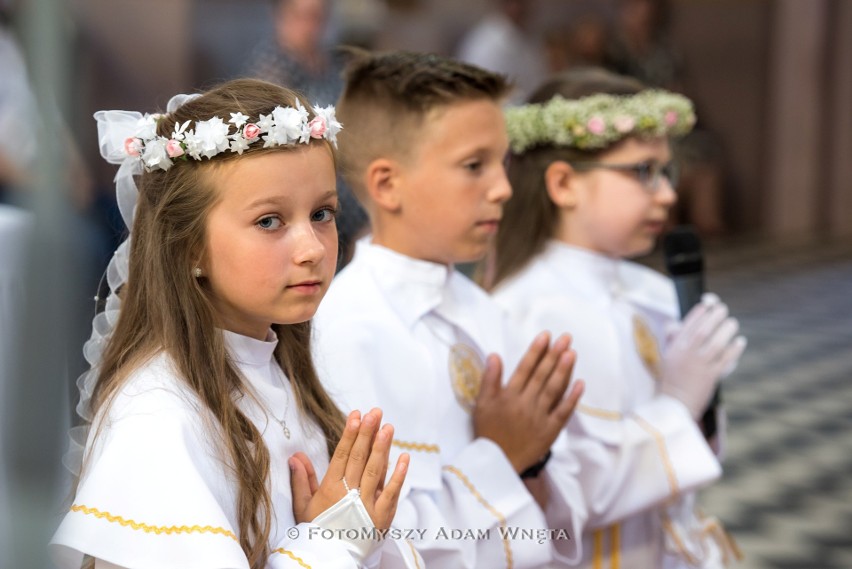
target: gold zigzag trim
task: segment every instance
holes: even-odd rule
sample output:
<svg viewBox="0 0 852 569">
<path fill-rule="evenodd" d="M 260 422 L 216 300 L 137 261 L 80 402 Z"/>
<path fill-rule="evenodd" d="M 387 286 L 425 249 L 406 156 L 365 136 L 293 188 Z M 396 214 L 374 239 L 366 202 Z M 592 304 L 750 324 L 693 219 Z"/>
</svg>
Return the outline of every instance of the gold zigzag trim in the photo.
<svg viewBox="0 0 852 569">
<path fill-rule="evenodd" d="M 443 469 L 457 476 L 462 483 L 473 495 L 498 521 L 503 530 L 503 543 L 507 564 L 507 569 L 513 569 L 513 555 L 506 531 L 507 522 L 505 516 L 496 510 L 476 489 L 467 477 L 458 468 L 451 466 L 445 466 Z"/>
<path fill-rule="evenodd" d="M 311 566 L 307 564 L 300 558 L 296 556 L 290 551 L 283 548 L 279 548 L 272 551 L 276 553 L 284 555 L 292 559 L 302 567 L 306 569 L 311 569 Z"/>
<path fill-rule="evenodd" d="M 154 526 L 118 516 L 113 515 L 95 508 L 75 504 L 69 509 L 72 511 L 94 516 L 112 523 L 117 523 L 125 527 L 129 527 L 135 530 L 140 530 L 147 533 L 162 534 L 207 533 L 217 534 L 229 537 L 238 542 L 237 536 L 231 531 L 220 527 L 192 525 L 194 526 Z"/>
<path fill-rule="evenodd" d="M 429 453 L 440 453 L 440 448 L 438 445 L 413 442 L 408 442 L 396 440 L 393 440 L 392 445 L 407 450 L 411 450 Z"/>
</svg>

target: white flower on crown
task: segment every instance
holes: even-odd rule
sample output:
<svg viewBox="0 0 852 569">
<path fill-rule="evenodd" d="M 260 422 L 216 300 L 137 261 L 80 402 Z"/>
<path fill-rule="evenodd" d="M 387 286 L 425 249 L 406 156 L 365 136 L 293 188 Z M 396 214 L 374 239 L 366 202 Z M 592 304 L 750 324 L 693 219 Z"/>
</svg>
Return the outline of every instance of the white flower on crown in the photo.
<svg viewBox="0 0 852 569">
<path fill-rule="evenodd" d="M 262 139 L 265 147 L 310 143 L 311 139 L 324 139 L 336 146 L 336 136 L 343 126 L 336 120 L 334 106 L 314 107 L 314 118 L 309 120 L 310 116 L 306 108 L 297 100 L 294 107 L 275 107 L 269 115 L 261 115 L 256 123 L 250 123 L 250 117 L 240 112 L 230 114 L 230 119 L 226 122 L 219 117 L 195 122 L 195 128 L 189 128 L 192 121 L 176 124 L 170 138 L 158 136 L 156 132 L 157 122 L 163 116 L 156 114 L 146 115 L 137 121 L 135 136 L 126 139 L 124 149 L 128 158 L 140 159 L 148 171 L 159 169 L 167 171 L 174 165 L 174 160 L 196 160 L 209 159 L 224 151 L 231 151 L 241 155 L 252 144 Z M 231 125 L 237 130 L 232 134 Z"/>
<path fill-rule="evenodd" d="M 308 114 L 306 109 L 296 100 L 296 108 L 290 107 L 276 107 L 273 111 L 271 117 L 275 123 L 269 130 L 269 134 L 263 138 L 265 142 L 264 147 L 293 143 L 297 141 L 304 143 L 307 139 L 304 134 L 308 120 Z"/>
<path fill-rule="evenodd" d="M 191 122 L 188 120 L 182 124 L 176 123 L 175 128 L 172 135 L 172 138 L 178 141 L 182 141 L 184 139 L 186 131 Z"/>
<path fill-rule="evenodd" d="M 238 129 L 244 125 L 248 121 L 249 117 L 240 112 L 235 113 L 230 113 L 231 118 L 228 122 L 233 124 Z"/>
<path fill-rule="evenodd" d="M 195 134 L 198 140 L 201 155 L 207 158 L 211 158 L 220 152 L 229 148 L 229 141 L 228 137 L 229 127 L 220 117 L 214 117 L 205 121 L 199 121 L 196 123 Z"/>
<path fill-rule="evenodd" d="M 156 132 L 157 122 L 154 115 L 144 115 L 137 123 L 136 137 L 145 140 L 151 139 L 157 136 Z"/>
<path fill-rule="evenodd" d="M 146 144 L 142 155 L 142 159 L 146 167 L 149 169 L 159 168 L 166 171 L 173 165 L 172 161 L 169 157 L 167 149 L 167 140 L 161 137 L 150 141 Z"/>
<path fill-rule="evenodd" d="M 250 144 L 244 136 L 238 135 L 231 141 L 229 149 L 230 151 L 235 152 L 240 155 L 249 148 Z"/>
</svg>

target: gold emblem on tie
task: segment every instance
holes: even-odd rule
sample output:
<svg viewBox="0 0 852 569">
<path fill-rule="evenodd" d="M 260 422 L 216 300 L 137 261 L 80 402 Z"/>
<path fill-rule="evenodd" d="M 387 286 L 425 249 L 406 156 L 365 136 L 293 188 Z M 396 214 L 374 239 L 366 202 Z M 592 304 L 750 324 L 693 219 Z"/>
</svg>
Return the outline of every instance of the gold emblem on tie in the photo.
<svg viewBox="0 0 852 569">
<path fill-rule="evenodd" d="M 460 343 L 456 343 L 451 346 L 449 354 L 449 371 L 453 390 L 458 403 L 467 411 L 471 413 L 480 390 L 482 376 L 484 372 L 484 364 L 478 353 L 470 346 Z"/>
<path fill-rule="evenodd" d="M 661 372 L 660 367 L 661 361 L 661 357 L 657 340 L 644 320 L 638 315 L 634 313 L 633 320 L 633 330 L 634 340 L 639 356 L 650 373 L 655 379 L 659 380 Z"/>
</svg>

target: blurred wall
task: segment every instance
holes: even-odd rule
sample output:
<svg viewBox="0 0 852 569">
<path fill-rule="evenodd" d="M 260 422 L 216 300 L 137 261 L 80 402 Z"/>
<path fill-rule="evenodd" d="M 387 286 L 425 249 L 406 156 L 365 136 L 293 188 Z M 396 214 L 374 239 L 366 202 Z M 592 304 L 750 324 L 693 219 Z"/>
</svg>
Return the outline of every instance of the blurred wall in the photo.
<svg viewBox="0 0 852 569">
<path fill-rule="evenodd" d="M 695 102 L 702 121 L 720 136 L 731 164 L 733 180 L 729 198 L 735 225 L 739 230 L 747 232 L 761 227 L 764 190 L 765 137 L 767 98 L 767 60 L 768 42 L 771 32 L 771 0 L 717 0 L 711 1 L 683 0 L 675 3 L 673 13 L 673 42 L 684 58 L 686 89 Z"/>
<path fill-rule="evenodd" d="M 76 66 L 81 80 L 73 87 L 80 111 L 78 116 L 71 117 L 81 149 L 91 166 L 100 185 L 109 187 L 116 169 L 101 159 L 98 154 L 96 126 L 91 114 L 100 109 L 154 111 L 165 106 L 172 94 L 186 91 L 192 87 L 192 37 L 190 31 L 193 0 L 147 0 L 143 2 L 128 0 L 73 0 L 77 31 Z"/>
<path fill-rule="evenodd" d="M 852 233 L 852 59 L 852 2 L 841 0 L 679 0 L 674 3 L 675 41 L 685 54 L 689 89 L 710 124 L 719 131 L 728 147 L 738 183 L 732 200 L 742 222 L 740 230 L 778 236 L 825 235 L 846 235 Z"/>
</svg>

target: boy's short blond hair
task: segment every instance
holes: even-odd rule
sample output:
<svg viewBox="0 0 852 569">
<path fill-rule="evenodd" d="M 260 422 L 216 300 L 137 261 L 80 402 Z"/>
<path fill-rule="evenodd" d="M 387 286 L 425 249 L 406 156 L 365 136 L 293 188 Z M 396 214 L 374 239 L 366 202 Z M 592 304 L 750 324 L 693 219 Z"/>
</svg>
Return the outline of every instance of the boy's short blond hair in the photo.
<svg viewBox="0 0 852 569">
<path fill-rule="evenodd" d="M 458 102 L 486 99 L 500 104 L 511 87 L 504 76 L 449 58 L 433 54 L 400 51 L 383 53 L 355 52 L 346 72 L 346 84 L 337 107 L 337 115 L 345 128 L 338 137 L 343 175 L 359 200 L 369 212 L 370 206 L 362 176 L 370 163 L 379 158 L 405 159 L 409 156 L 419 136 L 425 120 L 430 113 Z M 459 135 L 464 135 L 464 125 L 459 125 Z"/>
</svg>

